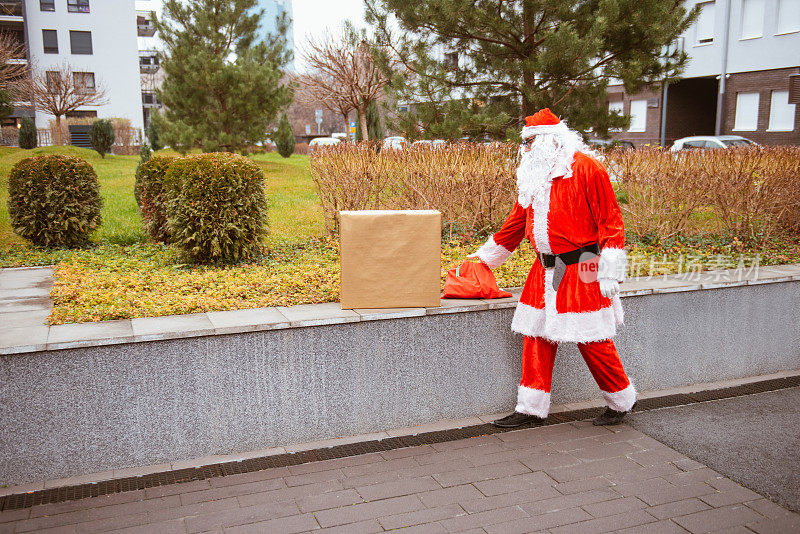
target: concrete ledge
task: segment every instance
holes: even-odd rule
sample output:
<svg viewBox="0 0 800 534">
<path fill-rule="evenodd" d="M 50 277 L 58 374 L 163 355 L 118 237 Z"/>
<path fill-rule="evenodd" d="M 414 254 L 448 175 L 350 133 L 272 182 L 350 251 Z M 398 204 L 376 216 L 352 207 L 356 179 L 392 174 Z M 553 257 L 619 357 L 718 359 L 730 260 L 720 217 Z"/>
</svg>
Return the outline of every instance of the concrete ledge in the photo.
<svg viewBox="0 0 800 534">
<path fill-rule="evenodd" d="M 0 355 L 141 342 L 307 327 L 435 315 L 515 308 L 522 288 L 510 288 L 513 297 L 487 300 L 442 299 L 440 307 L 424 308 L 342 310 L 338 303 L 334 303 L 202 313 L 185 315 L 48 326 L 41 323 L 41 312 L 21 306 L 13 307 L 14 312 L 2 314 L 11 321 L 11 327 L 0 333 Z M 624 298 L 649 295 L 800 281 L 800 263 L 747 270 L 727 270 L 631 279 L 622 284 L 620 296 Z M 16 276 L 41 278 L 42 273 L 28 268 L 16 269 Z"/>
</svg>

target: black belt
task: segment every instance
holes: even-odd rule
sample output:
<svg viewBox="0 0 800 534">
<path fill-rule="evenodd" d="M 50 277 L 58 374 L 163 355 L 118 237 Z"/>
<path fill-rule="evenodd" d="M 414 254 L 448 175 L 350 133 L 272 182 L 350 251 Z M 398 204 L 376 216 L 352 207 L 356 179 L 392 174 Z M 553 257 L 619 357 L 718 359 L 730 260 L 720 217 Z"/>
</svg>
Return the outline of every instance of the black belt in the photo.
<svg viewBox="0 0 800 534">
<path fill-rule="evenodd" d="M 599 243 L 594 243 L 565 253 L 553 255 L 539 253 L 538 256 L 540 263 L 546 268 L 550 268 L 555 267 L 556 262 L 556 258 L 560 258 L 565 265 L 575 264 L 591 258 L 580 258 L 585 253 L 590 253 L 596 256 L 600 253 Z"/>
</svg>

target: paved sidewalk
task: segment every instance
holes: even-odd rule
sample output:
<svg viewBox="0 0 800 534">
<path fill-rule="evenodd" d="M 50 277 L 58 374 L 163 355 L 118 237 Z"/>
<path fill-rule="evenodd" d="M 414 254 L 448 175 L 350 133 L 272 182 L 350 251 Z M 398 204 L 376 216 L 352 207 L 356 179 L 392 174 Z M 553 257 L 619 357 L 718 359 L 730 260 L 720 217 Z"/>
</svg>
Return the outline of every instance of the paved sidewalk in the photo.
<svg viewBox="0 0 800 534">
<path fill-rule="evenodd" d="M 588 422 L 576 422 L 294 466 L 11 511 L 0 514 L 0 533 L 33 531 L 74 533 L 115 531 L 171 533 L 176 532 L 274 533 L 319 532 L 368 533 L 407 527 L 401 532 L 467 532 L 482 533 L 549 532 L 553 534 L 607 532 L 637 533 L 710 532 L 796 532 L 800 527 L 799 517 L 625 424 L 611 429 L 593 426 Z"/>
</svg>

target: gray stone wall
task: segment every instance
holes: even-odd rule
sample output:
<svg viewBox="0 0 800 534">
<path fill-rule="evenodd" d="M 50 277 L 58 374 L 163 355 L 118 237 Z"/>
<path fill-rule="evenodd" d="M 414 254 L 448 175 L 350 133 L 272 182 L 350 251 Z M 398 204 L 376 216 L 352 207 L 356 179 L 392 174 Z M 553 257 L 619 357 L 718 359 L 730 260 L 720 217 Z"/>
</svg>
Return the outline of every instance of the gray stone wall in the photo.
<svg viewBox="0 0 800 534">
<path fill-rule="evenodd" d="M 0 435 L 0 483 L 11 484 L 251 450 L 414 425 L 438 420 L 512 410 L 520 371 L 521 337 L 509 331 L 513 309 L 509 308 L 319 326 L 15 354 L 0 356 L 0 411 L 3 431 Z M 759 375 L 800 366 L 800 280 L 776 283 L 625 297 L 626 324 L 615 339 L 630 377 L 641 391 Z M 573 343 L 560 346 L 554 373 L 552 399 L 556 403 L 596 399 L 600 394 Z"/>
</svg>

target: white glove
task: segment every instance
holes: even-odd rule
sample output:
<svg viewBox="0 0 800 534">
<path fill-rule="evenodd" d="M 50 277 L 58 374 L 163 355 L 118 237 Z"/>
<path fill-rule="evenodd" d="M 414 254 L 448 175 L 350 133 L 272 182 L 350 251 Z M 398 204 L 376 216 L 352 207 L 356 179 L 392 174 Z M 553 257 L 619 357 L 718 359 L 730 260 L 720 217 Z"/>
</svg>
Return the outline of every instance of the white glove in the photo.
<svg viewBox="0 0 800 534">
<path fill-rule="evenodd" d="M 610 299 L 615 296 L 619 293 L 619 281 L 612 279 L 599 279 L 600 291 L 603 296 Z"/>
</svg>

